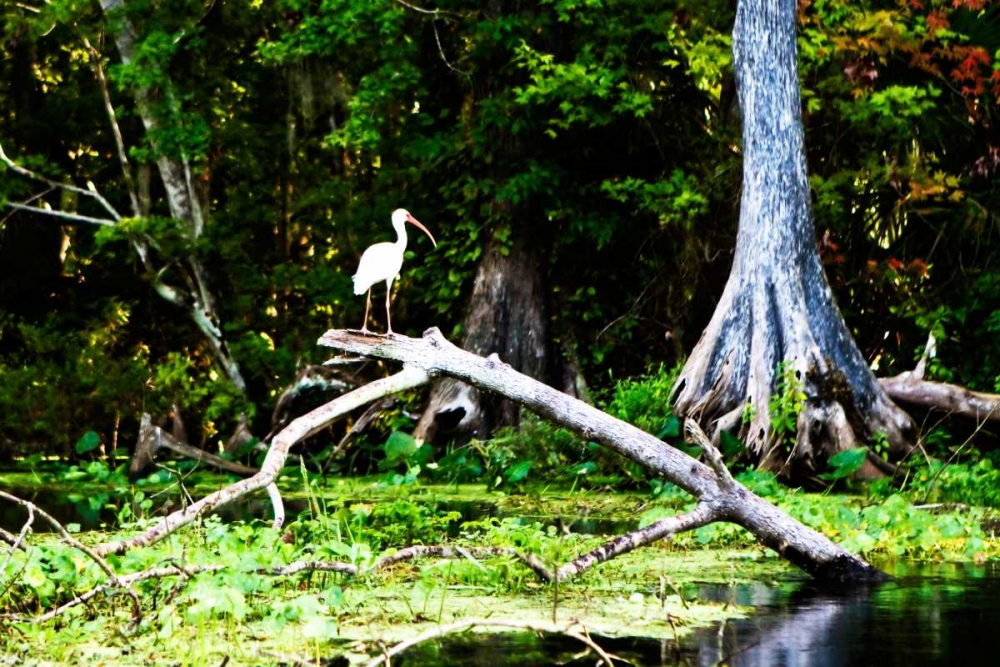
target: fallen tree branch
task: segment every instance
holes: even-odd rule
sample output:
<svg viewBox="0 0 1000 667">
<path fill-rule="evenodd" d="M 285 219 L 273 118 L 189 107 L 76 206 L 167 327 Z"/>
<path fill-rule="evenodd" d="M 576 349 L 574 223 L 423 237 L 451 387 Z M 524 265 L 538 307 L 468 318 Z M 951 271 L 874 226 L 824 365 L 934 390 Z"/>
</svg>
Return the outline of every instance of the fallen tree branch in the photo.
<svg viewBox="0 0 1000 667">
<path fill-rule="evenodd" d="M 577 432 L 588 440 L 598 442 L 663 476 L 697 498 L 702 509 L 693 517 L 686 515 L 677 528 L 703 520 L 732 522 L 747 529 L 763 544 L 820 581 L 829 582 L 886 580 L 887 576 L 861 559 L 836 545 L 825 536 L 793 519 L 734 480 L 730 482 L 715 469 L 666 444 L 650 434 L 517 372 L 494 356 L 485 359 L 462 350 L 445 339 L 438 329 L 432 328 L 420 339 L 398 336 L 373 337 L 346 330 L 330 330 L 320 338 L 319 343 L 351 353 L 403 362 L 406 368 L 419 368 L 429 376 L 446 375 L 513 400 L 541 416 Z"/>
<path fill-rule="evenodd" d="M 291 422 L 275 438 L 259 472 L 165 517 L 161 522 L 136 537 L 100 545 L 94 551 L 101 556 L 123 553 L 133 547 L 150 545 L 215 508 L 273 484 L 283 466 L 291 446 L 319 430 L 348 411 L 392 393 L 422 385 L 441 373 L 498 393 L 641 464 L 691 493 L 699 502 L 693 511 L 663 520 L 628 535 L 622 536 L 563 566 L 555 574 L 539 563 L 525 563 L 549 582 L 571 576 L 608 559 L 667 536 L 716 521 L 728 521 L 748 529 L 760 542 L 822 582 L 883 581 L 886 575 L 757 496 L 732 479 L 710 445 L 704 452 L 714 466 L 706 465 L 633 426 L 514 371 L 495 356 L 485 359 L 461 350 L 446 340 L 437 329 L 430 329 L 421 340 L 399 336 L 373 337 L 341 330 L 327 332 L 319 342 L 353 353 L 405 362 L 402 372 L 359 388 Z M 441 555 L 454 547 L 410 548 L 428 555 L 435 548 Z"/>
<path fill-rule="evenodd" d="M 494 557 L 512 557 L 537 573 L 542 580 L 551 581 L 554 576 L 535 555 L 523 553 L 511 547 L 472 547 L 415 545 L 381 557 L 365 568 L 352 563 L 337 561 L 299 561 L 280 566 L 256 568 L 245 572 L 265 576 L 288 576 L 311 572 L 333 572 L 353 577 L 362 577 L 388 568 L 405 561 L 428 557 L 452 559 L 467 558 L 480 559 Z M 187 579 L 199 574 L 220 572 L 228 568 L 224 565 L 214 564 L 185 566 L 173 563 L 119 576 L 74 597 L 56 608 L 38 616 L 28 617 L 17 615 L 0 616 L 5 621 L 43 622 L 50 620 L 69 610 L 117 587 L 129 587 L 136 583 L 148 580 L 177 576 Z"/>
<path fill-rule="evenodd" d="M 879 383 L 890 397 L 895 401 L 943 411 L 957 415 L 978 420 L 1000 421 L 1000 395 L 976 392 L 957 385 L 924 380 L 908 372 L 891 378 L 880 378 Z"/>
<path fill-rule="evenodd" d="M 108 577 L 112 585 L 119 587 L 126 591 L 132 599 L 133 608 L 132 612 L 131 627 L 137 625 L 142 618 L 141 606 L 138 594 L 128 583 L 124 583 L 103 557 L 94 550 L 75 539 L 65 528 L 62 524 L 35 504 L 0 490 L 0 498 L 7 500 L 26 508 L 32 517 L 36 514 L 48 523 L 56 532 L 64 542 L 83 553 L 95 563 Z"/>
<path fill-rule="evenodd" d="M 569 637 L 585 645 L 598 656 L 599 662 L 607 667 L 614 667 L 613 657 L 599 646 L 588 634 L 585 627 L 578 623 L 571 624 L 565 627 L 560 627 L 554 624 L 544 624 L 527 621 L 505 620 L 471 619 L 435 627 L 411 639 L 399 643 L 384 651 L 383 654 L 365 663 L 365 667 L 377 667 L 382 664 L 389 667 L 391 658 L 423 642 L 476 627 L 517 629 L 543 633 L 562 635 Z M 574 626 L 580 627 L 581 631 L 574 630 Z"/>
<path fill-rule="evenodd" d="M 134 477 L 140 474 L 151 466 L 158 451 L 165 448 L 203 463 L 240 475 L 254 475 L 258 470 L 223 458 L 183 442 L 158 426 L 153 425 L 149 413 L 143 413 L 140 425 L 139 433 L 129 470 L 130 475 Z"/>
<path fill-rule="evenodd" d="M 331 421 L 360 406 L 387 395 L 419 386 L 430 380 L 426 372 L 418 368 L 405 367 L 402 371 L 392 376 L 378 380 L 347 393 L 293 421 L 275 437 L 260 469 L 256 474 L 209 495 L 183 509 L 164 517 L 161 522 L 139 535 L 123 540 L 105 543 L 95 547 L 94 552 L 102 556 L 124 553 L 133 547 L 150 545 L 217 508 L 249 494 L 264 489 L 274 483 L 285 464 L 289 450 L 294 444 L 326 427 Z"/>
</svg>

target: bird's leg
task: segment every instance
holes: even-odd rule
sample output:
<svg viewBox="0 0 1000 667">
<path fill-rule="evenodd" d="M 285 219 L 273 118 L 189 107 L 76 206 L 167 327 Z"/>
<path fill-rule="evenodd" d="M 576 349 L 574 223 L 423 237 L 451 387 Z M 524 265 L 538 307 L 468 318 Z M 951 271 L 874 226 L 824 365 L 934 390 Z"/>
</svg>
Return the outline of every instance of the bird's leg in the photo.
<svg viewBox="0 0 1000 667">
<path fill-rule="evenodd" d="M 367 324 L 371 303 L 371 288 L 369 288 L 367 293 L 366 306 L 365 317 L 363 325 L 361 329 L 361 333 L 367 335 L 369 332 L 367 328 Z"/>
<path fill-rule="evenodd" d="M 391 289 L 392 279 L 390 278 L 387 282 L 386 304 L 387 326 L 387 335 L 392 335 L 393 333 L 391 326 L 390 305 Z"/>
</svg>

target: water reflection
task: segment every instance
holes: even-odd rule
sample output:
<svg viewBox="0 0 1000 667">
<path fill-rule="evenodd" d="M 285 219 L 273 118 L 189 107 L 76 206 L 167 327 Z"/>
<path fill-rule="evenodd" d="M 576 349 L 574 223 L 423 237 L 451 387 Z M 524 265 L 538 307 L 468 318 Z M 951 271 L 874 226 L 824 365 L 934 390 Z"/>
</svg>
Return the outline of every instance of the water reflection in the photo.
<svg viewBox="0 0 1000 667">
<path fill-rule="evenodd" d="M 834 667 L 861 665 L 927 665 L 995 664 L 995 649 L 989 639 L 1000 624 L 1000 565 L 898 565 L 887 567 L 898 579 L 886 585 L 833 592 L 819 590 L 805 582 L 784 582 L 777 585 L 697 586 L 701 599 L 730 600 L 756 607 L 754 615 L 696 632 L 677 643 L 662 640 L 601 638 L 600 644 L 608 650 L 639 666 Z M 482 667 L 544 665 L 593 665 L 593 656 L 580 656 L 578 644 L 561 638 L 526 635 L 470 635 L 412 651 L 403 663 L 409 667 L 442 666 Z"/>
<path fill-rule="evenodd" d="M 782 602 L 763 607 L 753 617 L 727 623 L 711 632 L 702 632 L 694 640 L 698 665 L 728 664 L 737 667 L 837 667 L 845 665 L 890 665 L 991 664 L 995 655 L 984 639 L 1000 619 L 1000 572 L 996 564 L 984 565 L 899 566 L 888 568 L 898 577 L 898 581 L 873 588 L 857 588 L 833 594 L 804 585 Z"/>
</svg>

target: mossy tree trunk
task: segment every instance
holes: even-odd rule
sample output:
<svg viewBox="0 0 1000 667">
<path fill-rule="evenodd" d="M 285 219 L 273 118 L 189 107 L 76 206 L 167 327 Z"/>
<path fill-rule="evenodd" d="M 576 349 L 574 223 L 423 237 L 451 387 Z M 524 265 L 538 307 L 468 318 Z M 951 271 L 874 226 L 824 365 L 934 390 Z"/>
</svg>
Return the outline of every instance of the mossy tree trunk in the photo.
<svg viewBox="0 0 1000 667">
<path fill-rule="evenodd" d="M 744 176 L 736 252 L 728 282 L 713 317 L 684 367 L 676 388 L 676 413 L 697 419 L 716 439 L 723 429 L 740 433 L 765 468 L 789 471 L 790 463 L 804 467 L 796 472 L 815 471 L 830 454 L 883 434 L 893 452 L 904 452 L 912 420 L 888 399 L 863 358 L 835 303 L 816 248 L 805 161 L 795 38 L 796 3 L 792 0 L 740 0 L 733 35 L 734 64 L 743 119 Z M 785 370 L 784 390 L 795 386 L 802 396 L 793 434 L 773 428 L 769 405 L 779 388 L 780 367 Z"/>
</svg>

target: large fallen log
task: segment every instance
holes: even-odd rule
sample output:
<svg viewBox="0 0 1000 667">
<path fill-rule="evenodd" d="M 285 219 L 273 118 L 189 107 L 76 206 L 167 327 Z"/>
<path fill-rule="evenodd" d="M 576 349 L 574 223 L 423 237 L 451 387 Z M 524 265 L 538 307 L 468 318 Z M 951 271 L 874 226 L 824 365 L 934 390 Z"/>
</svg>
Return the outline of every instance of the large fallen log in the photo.
<svg viewBox="0 0 1000 667">
<path fill-rule="evenodd" d="M 331 330 L 319 339 L 320 344 L 357 354 L 402 362 L 407 369 L 418 369 L 430 376 L 450 376 L 485 390 L 496 392 L 520 404 L 543 417 L 573 430 L 589 440 L 598 442 L 654 471 L 690 493 L 699 501 L 696 509 L 685 515 L 664 520 L 665 526 L 660 537 L 716 521 L 728 521 L 746 528 L 763 544 L 820 581 L 828 582 L 884 580 L 886 575 L 816 531 L 803 525 L 773 505 L 753 494 L 730 476 L 717 452 L 706 440 L 700 443 L 710 464 L 703 463 L 638 428 L 616 419 L 594 407 L 517 372 L 494 355 L 485 359 L 459 349 L 444 338 L 438 329 L 432 327 L 420 340 L 401 336 L 372 337 L 345 330 Z M 613 552 L 608 557 L 627 551 L 646 541 L 627 539 L 621 545 L 613 541 L 604 547 Z M 600 554 L 595 554 L 597 560 L 607 560 Z"/>
</svg>

